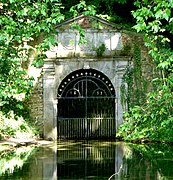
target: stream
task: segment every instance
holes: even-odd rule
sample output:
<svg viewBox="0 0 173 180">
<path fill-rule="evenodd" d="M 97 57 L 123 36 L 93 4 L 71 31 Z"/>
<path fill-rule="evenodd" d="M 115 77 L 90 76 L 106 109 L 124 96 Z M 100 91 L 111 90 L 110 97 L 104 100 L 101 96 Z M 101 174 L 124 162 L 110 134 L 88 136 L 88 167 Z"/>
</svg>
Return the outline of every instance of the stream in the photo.
<svg viewBox="0 0 173 180">
<path fill-rule="evenodd" d="M 173 179 L 173 146 L 166 144 L 135 144 L 112 141 L 60 141 L 51 145 L 42 147 L 28 146 L 21 147 L 7 151 L 2 151 L 0 154 L 0 180 L 14 179 L 17 180 L 68 180 L 72 179 L 77 180 L 93 179 L 104 180 L 165 180 Z"/>
</svg>

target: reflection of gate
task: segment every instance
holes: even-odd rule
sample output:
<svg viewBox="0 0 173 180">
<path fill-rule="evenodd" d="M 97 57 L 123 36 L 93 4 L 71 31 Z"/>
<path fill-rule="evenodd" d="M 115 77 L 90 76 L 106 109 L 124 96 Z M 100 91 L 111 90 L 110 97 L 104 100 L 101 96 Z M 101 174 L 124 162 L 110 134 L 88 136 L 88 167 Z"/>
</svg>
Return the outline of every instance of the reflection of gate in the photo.
<svg viewBox="0 0 173 180">
<path fill-rule="evenodd" d="M 68 75 L 62 82 L 59 87 L 58 92 L 58 134 L 59 138 L 76 139 L 93 138 L 91 139 L 106 138 L 112 138 L 115 134 L 115 91 L 113 86 L 109 79 L 102 73 L 96 70 L 92 69 L 80 69 Z"/>
</svg>

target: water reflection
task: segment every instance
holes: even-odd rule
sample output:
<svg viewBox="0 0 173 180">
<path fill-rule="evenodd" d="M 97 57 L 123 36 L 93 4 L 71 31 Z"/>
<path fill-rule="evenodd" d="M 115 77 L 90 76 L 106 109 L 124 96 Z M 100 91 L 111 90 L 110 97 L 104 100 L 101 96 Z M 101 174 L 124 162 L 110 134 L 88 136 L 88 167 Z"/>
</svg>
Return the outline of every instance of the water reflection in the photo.
<svg viewBox="0 0 173 180">
<path fill-rule="evenodd" d="M 29 147 L 29 146 L 27 147 L 21 147 L 17 149 L 15 149 L 13 148 L 8 151 L 3 151 L 0 155 L 0 175 L 7 174 L 7 175 L 12 174 L 15 170 L 23 167 L 24 163 L 34 151 L 35 148 L 33 147 Z"/>
<path fill-rule="evenodd" d="M 30 156 L 24 161 L 23 162 L 23 166 L 13 166 L 13 171 L 8 171 L 8 167 L 5 171 L 5 173 L 1 173 L 0 175 L 0 179 L 4 180 L 8 179 L 21 180 L 50 180 L 48 179 L 52 180 L 57 179 L 57 169 L 56 171 L 57 165 L 57 157 L 56 146 L 52 146 L 50 147 L 46 147 L 42 148 L 36 147 L 27 147 L 32 149 L 31 153 L 30 151 Z M 0 165 L 6 168 L 6 164 L 8 164 L 9 167 L 13 165 L 12 164 L 13 160 L 12 161 L 8 161 L 8 152 L 6 156 L 6 162 L 8 162 Z M 22 160 L 23 155 L 25 158 L 26 147 L 24 147 L 22 152 L 22 147 L 21 150 L 21 156 L 17 156 L 19 157 L 17 158 Z M 12 150 L 13 155 L 13 159 L 16 159 L 16 157 L 15 150 Z M 2 153 L 0 156 L 3 156 Z"/>
<path fill-rule="evenodd" d="M 61 179 L 108 179 L 120 166 L 122 162 L 123 156 L 123 149 L 121 145 L 122 144 L 117 144 L 109 142 L 102 142 L 91 141 L 87 142 L 80 142 L 73 144 L 73 143 L 68 146 L 62 146 L 58 148 L 57 174 L 60 180 Z"/>
<path fill-rule="evenodd" d="M 129 180 L 134 179 L 141 180 L 146 179 L 148 180 L 173 179 L 173 146 L 164 144 L 136 145 L 118 142 L 92 141 L 82 141 L 78 142 L 70 141 L 65 141 L 63 142 L 59 142 L 50 147 L 34 148 L 36 147 L 26 147 L 22 150 L 14 151 L 6 152 L 5 156 L 3 151 L 0 156 L 0 179 L 33 180 L 46 180 L 85 179 L 122 180 L 127 179 Z"/>
</svg>

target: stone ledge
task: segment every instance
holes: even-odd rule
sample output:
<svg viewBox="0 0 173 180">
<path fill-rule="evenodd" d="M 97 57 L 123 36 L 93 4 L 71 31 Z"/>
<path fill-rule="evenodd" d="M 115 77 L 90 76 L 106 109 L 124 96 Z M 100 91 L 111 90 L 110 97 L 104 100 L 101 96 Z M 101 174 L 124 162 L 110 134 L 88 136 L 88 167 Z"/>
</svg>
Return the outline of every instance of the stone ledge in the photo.
<svg viewBox="0 0 173 180">
<path fill-rule="evenodd" d="M 32 145 L 37 146 L 46 146 L 51 145 L 55 142 L 53 141 L 48 141 L 40 139 L 32 139 L 34 138 L 28 139 L 24 139 L 8 138 L 10 139 L 5 139 L 0 141 L 0 152 L 4 151 L 5 150 L 10 150 L 12 148 L 17 148 L 23 146 L 28 146 Z"/>
</svg>

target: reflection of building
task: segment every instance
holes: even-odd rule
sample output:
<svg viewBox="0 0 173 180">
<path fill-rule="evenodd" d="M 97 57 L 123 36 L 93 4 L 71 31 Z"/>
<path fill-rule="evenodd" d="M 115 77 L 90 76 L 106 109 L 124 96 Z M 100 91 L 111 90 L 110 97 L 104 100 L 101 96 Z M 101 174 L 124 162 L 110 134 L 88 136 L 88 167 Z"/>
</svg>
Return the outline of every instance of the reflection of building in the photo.
<svg viewBox="0 0 173 180">
<path fill-rule="evenodd" d="M 81 142 L 69 144 L 69 146 L 64 150 L 59 149 L 58 153 L 57 170 L 58 178 L 61 179 L 107 179 L 116 172 L 117 168 L 118 170 L 121 165 L 123 160 L 123 148 L 122 144 L 117 144 L 109 142 L 95 142 L 89 141 L 85 143 L 79 143 Z"/>
<path fill-rule="evenodd" d="M 9 156 L 4 156 L 4 152 L 2 153 L 1 160 L 0 179 L 4 179 L 43 180 L 82 179 L 103 179 L 107 180 L 138 179 L 156 180 L 165 179 L 173 179 L 173 171 L 172 154 L 173 150 L 172 146 L 161 144 L 160 146 L 155 144 L 145 145 L 135 145 L 119 142 L 97 141 L 80 141 L 76 142 L 72 141 L 62 141 L 55 144 L 55 147 L 42 147 L 34 149 L 34 147 L 25 147 L 23 153 L 21 148 L 13 153 L 9 152 Z"/>
<path fill-rule="evenodd" d="M 44 147 L 45 148 L 40 148 L 39 151 L 34 154 L 30 162 L 28 162 L 29 164 L 29 172 L 27 172 L 27 178 L 30 180 L 38 180 L 36 179 L 45 180 L 57 180 L 57 157 L 56 146 L 55 149 L 48 148 Z"/>
<path fill-rule="evenodd" d="M 102 112 L 106 112 L 109 118 L 113 118 L 112 125 L 114 129 L 114 138 L 117 129 L 122 122 L 122 118 L 123 110 L 121 102 L 121 94 L 120 89 L 122 82 L 123 75 L 125 74 L 127 66 L 132 66 L 133 54 L 133 44 L 138 42 L 142 50 L 142 60 L 144 61 L 143 65 L 147 70 L 147 78 L 148 76 L 148 71 L 152 72 L 152 66 L 147 61 L 146 50 L 143 46 L 142 36 L 122 30 L 115 25 L 97 17 L 88 17 L 80 15 L 82 16 L 67 20 L 57 26 L 57 34 L 54 35 L 57 40 L 57 46 L 51 48 L 51 50 L 46 53 L 47 57 L 43 69 L 42 78 L 39 85 L 36 88 L 31 107 L 31 116 L 37 121 L 41 128 L 44 127 L 43 132 L 45 139 L 57 139 L 57 132 L 62 126 L 58 127 L 59 124 L 65 124 L 60 116 L 63 114 L 59 114 L 60 107 L 59 107 L 62 100 L 62 95 L 59 91 L 68 88 L 72 85 L 73 91 L 69 92 L 78 99 L 76 100 L 79 101 L 81 97 L 77 96 L 80 88 L 75 88 L 80 84 L 85 83 L 85 88 L 86 92 L 90 92 L 87 88 L 92 86 L 87 86 L 90 82 L 95 83 L 97 88 L 95 90 L 96 95 L 92 97 L 95 105 L 97 101 L 96 96 L 104 97 L 113 97 L 113 111 L 109 114 L 114 113 L 110 117 L 104 108 Z M 91 124 L 88 115 L 90 112 L 94 113 L 94 109 L 90 109 L 93 106 L 89 106 L 90 110 L 87 109 L 88 105 L 87 102 L 85 106 L 80 106 L 80 112 L 84 111 L 86 115 L 85 117 L 89 122 L 91 128 Z M 83 27 L 85 33 L 81 35 L 75 28 L 79 25 Z M 106 94 L 104 90 L 108 87 L 111 92 L 115 91 L 114 94 Z M 93 117 L 102 117 L 103 113 L 96 113 L 97 108 Z M 80 41 L 84 36 L 86 41 L 84 44 L 80 44 Z M 90 96 L 85 92 L 85 100 Z M 67 118 L 72 118 L 75 114 L 71 113 L 71 117 Z M 79 128 L 80 126 L 81 122 L 77 122 Z M 84 72 L 89 74 L 80 74 Z M 102 104 L 103 108 L 107 106 Z M 74 82 L 76 80 L 76 84 L 70 82 Z M 102 87 L 104 83 L 106 87 Z M 66 107 L 69 108 L 73 107 L 71 106 Z M 75 72 L 81 72 L 78 74 Z"/>
</svg>

